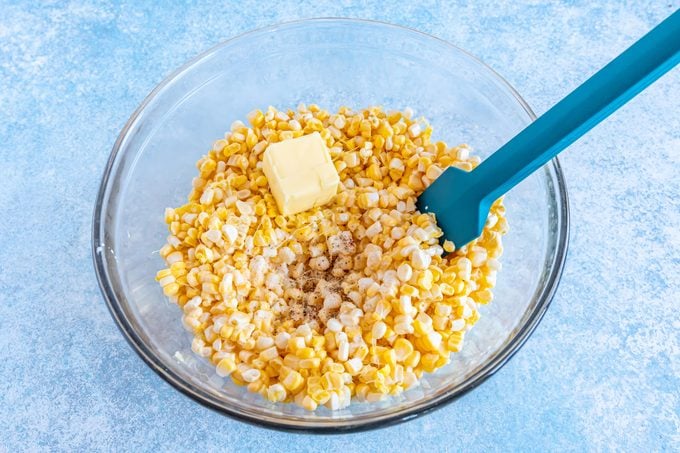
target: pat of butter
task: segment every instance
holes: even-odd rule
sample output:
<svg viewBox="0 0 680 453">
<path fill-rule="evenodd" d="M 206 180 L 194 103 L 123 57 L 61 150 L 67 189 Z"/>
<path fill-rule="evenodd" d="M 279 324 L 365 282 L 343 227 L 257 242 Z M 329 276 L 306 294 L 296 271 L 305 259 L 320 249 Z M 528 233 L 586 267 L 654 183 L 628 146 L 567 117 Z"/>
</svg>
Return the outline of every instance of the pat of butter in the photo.
<svg viewBox="0 0 680 453">
<path fill-rule="evenodd" d="M 317 131 L 305 136 L 276 143 L 270 144 L 264 152 L 263 165 L 263 170 L 279 209 L 283 215 L 292 215 L 330 202 L 336 194 L 339 183 L 339 177 L 324 141 Z"/>
</svg>

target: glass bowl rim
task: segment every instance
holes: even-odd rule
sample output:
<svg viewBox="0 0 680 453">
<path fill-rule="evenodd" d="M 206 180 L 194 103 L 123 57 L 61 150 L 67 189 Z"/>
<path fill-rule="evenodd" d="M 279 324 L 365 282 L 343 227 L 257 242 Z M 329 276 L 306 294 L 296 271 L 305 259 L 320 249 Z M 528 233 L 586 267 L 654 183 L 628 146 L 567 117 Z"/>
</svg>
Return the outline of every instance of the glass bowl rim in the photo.
<svg viewBox="0 0 680 453">
<path fill-rule="evenodd" d="M 328 22 L 375 25 L 437 41 L 462 54 L 490 73 L 494 79 L 507 89 L 534 122 L 536 115 L 515 89 L 497 72 L 471 53 L 440 38 L 412 28 L 381 21 L 339 17 L 320 17 L 281 22 L 247 31 L 219 43 L 189 60 L 162 80 L 145 98 L 126 122 L 115 142 L 102 176 L 93 212 L 92 227 L 92 256 L 97 281 L 110 313 L 119 329 L 132 348 L 149 367 L 174 388 L 202 405 L 219 413 L 256 426 L 291 432 L 316 433 L 341 433 L 363 431 L 398 424 L 431 412 L 447 404 L 473 389 L 498 371 L 521 348 L 540 322 L 553 298 L 563 271 L 569 242 L 569 203 L 565 180 L 558 159 L 554 158 L 549 164 L 554 172 L 561 220 L 558 226 L 555 255 L 550 267 L 550 272 L 533 311 L 512 340 L 463 384 L 456 389 L 432 399 L 375 420 L 368 419 L 354 424 L 344 424 L 340 426 L 302 426 L 258 418 L 231 408 L 214 403 L 198 389 L 168 368 L 162 362 L 138 336 L 122 309 L 108 275 L 107 265 L 104 258 L 103 229 L 106 223 L 102 216 L 113 168 L 121 151 L 121 146 L 130 129 L 151 101 L 167 86 L 196 64 L 233 42 L 245 37 L 267 33 L 285 27 Z"/>
</svg>

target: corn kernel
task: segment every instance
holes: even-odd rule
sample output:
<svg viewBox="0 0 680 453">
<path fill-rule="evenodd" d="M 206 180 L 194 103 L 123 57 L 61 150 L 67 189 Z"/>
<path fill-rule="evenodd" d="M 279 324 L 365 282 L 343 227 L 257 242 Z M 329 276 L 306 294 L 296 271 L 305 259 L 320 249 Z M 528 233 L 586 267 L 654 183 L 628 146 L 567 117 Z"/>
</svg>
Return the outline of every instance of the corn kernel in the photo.
<svg viewBox="0 0 680 453">
<path fill-rule="evenodd" d="M 229 375 L 236 370 L 236 364 L 232 358 L 223 358 L 217 365 L 216 370 L 218 375 L 224 377 Z"/>
<path fill-rule="evenodd" d="M 296 354 L 300 359 L 306 359 L 313 358 L 314 356 L 314 349 L 310 347 L 302 347 L 304 348 L 297 349 Z"/>
<path fill-rule="evenodd" d="M 402 338 L 398 338 L 394 344 L 394 349 L 397 361 L 404 361 L 414 350 L 413 345 L 406 339 Z"/>
<path fill-rule="evenodd" d="M 295 393 L 302 387 L 304 383 L 304 379 L 301 374 L 294 370 L 290 370 L 285 376 L 282 382 L 283 386 L 290 392 Z"/>
<path fill-rule="evenodd" d="M 286 389 L 281 383 L 277 383 L 272 385 L 267 388 L 267 399 L 272 402 L 279 402 L 284 401 L 287 395 Z"/>
<path fill-rule="evenodd" d="M 317 357 L 313 358 L 300 359 L 299 363 L 299 368 L 304 369 L 319 368 L 321 359 Z"/>
<path fill-rule="evenodd" d="M 317 407 L 318 406 L 317 402 L 308 395 L 307 395 L 302 399 L 301 406 L 305 409 L 310 411 L 314 411 Z"/>
</svg>

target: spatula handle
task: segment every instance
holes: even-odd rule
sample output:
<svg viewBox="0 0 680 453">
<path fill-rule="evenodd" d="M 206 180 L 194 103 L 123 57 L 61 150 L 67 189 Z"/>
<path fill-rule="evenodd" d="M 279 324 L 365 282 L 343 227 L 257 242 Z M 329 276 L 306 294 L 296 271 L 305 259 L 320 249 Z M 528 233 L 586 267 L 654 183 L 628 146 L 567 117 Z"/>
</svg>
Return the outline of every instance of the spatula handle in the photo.
<svg viewBox="0 0 680 453">
<path fill-rule="evenodd" d="M 474 186 L 478 191 L 479 198 L 491 203 L 546 163 L 561 151 L 653 82 L 680 62 L 680 10 L 678 10 L 530 125 L 479 165 L 471 174 L 477 179 Z"/>
</svg>

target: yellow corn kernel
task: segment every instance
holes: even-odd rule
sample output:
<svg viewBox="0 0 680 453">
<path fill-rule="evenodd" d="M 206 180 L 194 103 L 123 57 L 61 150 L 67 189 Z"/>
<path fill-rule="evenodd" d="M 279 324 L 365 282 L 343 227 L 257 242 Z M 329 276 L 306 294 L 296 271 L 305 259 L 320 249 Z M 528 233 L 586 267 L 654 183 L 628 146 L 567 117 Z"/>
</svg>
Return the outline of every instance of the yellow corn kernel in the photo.
<svg viewBox="0 0 680 453">
<path fill-rule="evenodd" d="M 160 281 L 167 277 L 172 276 L 172 272 L 171 269 L 164 269 L 159 271 L 158 271 L 156 275 L 156 281 Z"/>
<path fill-rule="evenodd" d="M 436 365 L 435 363 L 436 368 L 440 368 L 444 366 L 449 363 L 449 357 L 450 353 L 449 351 L 445 351 L 443 356 L 441 351 L 440 350 L 438 361 L 437 359 Z"/>
<path fill-rule="evenodd" d="M 216 369 L 217 374 L 223 377 L 227 376 L 234 372 L 237 367 L 235 362 L 233 358 L 224 358 L 218 362 Z"/>
<path fill-rule="evenodd" d="M 281 383 L 277 383 L 272 385 L 267 388 L 267 399 L 272 402 L 280 402 L 285 400 L 287 393 L 285 387 Z"/>
<path fill-rule="evenodd" d="M 254 110 L 247 115 L 247 118 L 251 125 L 258 128 L 262 127 L 264 125 L 265 119 L 264 115 L 261 110 Z"/>
<path fill-rule="evenodd" d="M 376 391 L 377 392 L 372 392 L 367 395 L 367 401 L 378 401 L 384 398 L 389 391 L 389 387 L 383 382 L 374 382 L 373 385 Z"/>
<path fill-rule="evenodd" d="M 306 369 L 319 368 L 320 366 L 321 359 L 318 357 L 313 358 L 301 359 L 299 362 L 299 367 L 302 369 Z"/>
<path fill-rule="evenodd" d="M 407 139 L 405 135 L 397 135 L 393 137 L 394 147 L 398 149 L 399 149 L 405 144 Z"/>
<path fill-rule="evenodd" d="M 355 386 L 355 394 L 357 398 L 361 401 L 365 400 L 370 388 L 366 383 L 360 383 Z"/>
<path fill-rule="evenodd" d="M 442 303 L 436 303 L 435 306 L 435 315 L 443 317 L 448 317 L 452 312 L 452 307 L 453 306 Z"/>
<path fill-rule="evenodd" d="M 377 378 L 377 370 L 375 367 L 371 366 L 367 366 L 362 369 L 362 370 L 359 376 L 359 380 L 364 383 L 370 383 L 374 382 Z"/>
<path fill-rule="evenodd" d="M 482 304 L 486 304 L 490 303 L 493 299 L 493 293 L 488 289 L 484 289 L 482 290 L 476 291 L 470 294 L 470 297 L 477 303 Z"/>
<path fill-rule="evenodd" d="M 320 119 L 314 118 L 313 118 L 306 122 L 306 129 L 308 129 L 311 131 L 321 131 L 323 128 L 323 124 Z"/>
<path fill-rule="evenodd" d="M 242 146 L 238 143 L 231 143 L 223 148 L 222 152 L 225 157 L 230 157 L 234 155 L 240 151 Z"/>
<path fill-rule="evenodd" d="M 333 373 L 343 373 L 345 370 L 344 366 L 340 363 L 332 363 L 327 367 L 327 371 Z"/>
<path fill-rule="evenodd" d="M 417 281 L 419 287 L 426 290 L 430 290 L 432 288 L 433 282 L 433 276 L 432 272 L 428 269 L 425 269 L 420 275 Z"/>
<path fill-rule="evenodd" d="M 236 189 L 240 189 L 241 188 L 248 182 L 248 178 L 244 175 L 239 175 L 234 177 L 231 181 L 231 186 Z"/>
<path fill-rule="evenodd" d="M 380 167 L 376 164 L 371 164 L 366 171 L 366 175 L 370 178 L 376 181 L 378 181 L 382 179 L 382 174 L 380 170 Z"/>
<path fill-rule="evenodd" d="M 295 133 L 292 131 L 281 131 L 283 132 L 279 132 L 278 136 L 280 141 L 289 140 L 295 138 Z"/>
<path fill-rule="evenodd" d="M 381 356 L 382 362 L 386 365 L 390 366 L 393 369 L 397 364 L 397 362 L 396 353 L 394 349 L 389 349 L 385 351 L 381 354 Z"/>
<path fill-rule="evenodd" d="M 274 346 L 271 347 L 262 351 L 259 356 L 262 360 L 267 361 L 269 361 L 275 358 L 279 357 L 277 348 Z"/>
<path fill-rule="evenodd" d="M 430 353 L 431 354 L 424 354 L 421 359 L 420 365 L 424 371 L 429 372 L 433 372 L 437 367 L 437 362 L 439 359 L 439 355 Z"/>
<path fill-rule="evenodd" d="M 423 336 L 427 334 L 431 331 L 431 324 L 426 324 L 419 316 L 418 318 L 414 320 L 413 325 L 414 330 L 417 335 Z"/>
<path fill-rule="evenodd" d="M 455 352 L 459 352 L 461 348 L 463 343 L 464 333 L 462 332 L 451 332 L 450 336 L 447 339 L 446 344 L 446 348 L 450 351 Z"/>
<path fill-rule="evenodd" d="M 369 192 L 365 193 L 361 193 L 357 198 L 357 204 L 360 208 L 365 209 L 373 208 L 377 206 L 379 201 L 379 197 L 378 193 L 374 192 Z"/>
<path fill-rule="evenodd" d="M 249 392 L 256 393 L 261 393 L 259 394 L 265 393 L 266 395 L 266 386 L 261 382 L 263 381 L 255 381 L 253 382 L 252 382 L 247 385 L 247 389 Z"/>
<path fill-rule="evenodd" d="M 359 165 L 360 163 L 359 157 L 358 153 L 354 152 L 351 152 L 344 155 L 343 160 L 347 167 L 352 168 L 353 168 Z"/>
<path fill-rule="evenodd" d="M 321 377 L 315 376 L 307 378 L 307 390 L 312 391 L 316 389 L 320 389 L 322 387 L 321 382 L 322 381 Z"/>
<path fill-rule="evenodd" d="M 215 170 L 217 166 L 217 163 L 212 159 L 206 159 L 206 160 L 202 162 L 199 168 L 200 173 L 201 177 L 206 178 L 210 176 Z"/>
<path fill-rule="evenodd" d="M 331 395 L 332 394 L 328 391 L 323 389 L 315 389 L 314 391 L 309 393 L 309 396 L 318 404 L 324 404 L 330 399 Z M 312 410 L 314 409 L 309 409 Z"/>
<path fill-rule="evenodd" d="M 296 356 L 293 354 L 288 354 L 284 357 L 283 361 L 284 365 L 292 369 L 299 369 L 300 367 L 300 359 Z"/>
<path fill-rule="evenodd" d="M 296 337 L 291 337 L 288 342 L 288 348 L 292 353 L 296 353 L 299 350 L 306 347 L 305 341 L 304 337 L 298 336 L 294 336 Z"/>
<path fill-rule="evenodd" d="M 177 214 L 175 209 L 170 208 L 166 208 L 164 215 L 164 219 L 166 224 L 170 224 L 177 218 Z"/>
<path fill-rule="evenodd" d="M 322 376 L 321 380 L 321 384 L 324 389 L 329 390 L 337 390 L 341 389 L 344 383 L 341 374 L 331 372 L 327 372 Z"/>
<path fill-rule="evenodd" d="M 300 358 L 301 359 L 309 359 L 314 357 L 315 355 L 314 349 L 310 347 L 303 347 L 296 350 L 296 356 Z"/>
<path fill-rule="evenodd" d="M 256 246 L 261 247 L 267 245 L 267 240 L 266 240 L 263 232 L 261 231 L 256 231 L 253 236 L 253 244 Z"/>
<path fill-rule="evenodd" d="M 405 284 L 401 286 L 400 291 L 401 294 L 406 296 L 417 297 L 419 294 L 419 290 L 414 287 L 408 284 Z"/>
<path fill-rule="evenodd" d="M 177 278 L 178 277 L 183 276 L 187 273 L 186 269 L 186 265 L 187 264 L 182 261 L 177 261 L 172 264 L 170 268 L 171 271 L 173 276 Z"/>
<path fill-rule="evenodd" d="M 421 354 L 419 351 L 415 350 L 405 358 L 403 362 L 404 366 L 411 367 L 413 368 L 417 366 L 420 361 Z"/>
<path fill-rule="evenodd" d="M 360 129 L 360 122 L 361 120 L 355 117 L 353 117 L 346 131 L 348 137 L 353 137 L 357 135 L 359 133 Z"/>
<path fill-rule="evenodd" d="M 281 215 L 277 215 L 274 220 L 276 225 L 281 228 L 286 228 L 287 226 L 287 222 L 285 218 Z"/>
<path fill-rule="evenodd" d="M 414 350 L 413 345 L 406 339 L 402 338 L 398 338 L 395 342 L 393 346 L 393 350 L 398 361 L 404 361 Z"/>
<path fill-rule="evenodd" d="M 255 215 L 260 216 L 260 217 L 266 214 L 267 210 L 267 206 L 263 200 L 262 200 L 256 204 L 254 209 Z"/>
<path fill-rule="evenodd" d="M 441 293 L 446 296 L 451 296 L 455 294 L 455 291 L 453 287 L 447 283 L 442 283 L 439 285 Z"/>
<path fill-rule="evenodd" d="M 465 293 L 465 282 L 457 278 L 453 285 L 454 293 L 454 294 L 459 295 Z"/>
<path fill-rule="evenodd" d="M 312 348 L 317 349 L 322 349 L 325 344 L 326 340 L 324 336 L 317 335 L 312 337 L 311 346 Z"/>
<path fill-rule="evenodd" d="M 285 376 L 281 382 L 286 389 L 291 392 L 295 393 L 301 389 L 304 383 L 304 379 L 300 373 L 294 370 L 290 370 Z"/>
<path fill-rule="evenodd" d="M 248 383 L 242 379 L 240 378 L 242 377 L 238 376 L 238 371 L 236 370 L 231 374 L 231 378 L 234 383 L 235 384 L 239 386 L 244 386 L 248 385 Z"/>
<path fill-rule="evenodd" d="M 230 339 L 234 332 L 234 326 L 228 325 L 224 325 L 220 330 L 220 336 L 225 339 Z"/>
<path fill-rule="evenodd" d="M 310 411 L 314 411 L 318 406 L 317 402 L 308 395 L 305 395 L 301 402 L 301 406 L 305 409 Z"/>
<path fill-rule="evenodd" d="M 332 350 L 336 348 L 335 334 L 334 333 L 329 331 L 324 335 L 326 342 L 326 347 L 330 350 Z"/>
<path fill-rule="evenodd" d="M 385 138 L 381 135 L 375 135 L 372 140 L 375 149 L 380 150 L 384 149 L 385 143 Z"/>
<path fill-rule="evenodd" d="M 430 331 L 421 337 L 421 340 L 423 347 L 430 351 L 438 351 L 441 345 L 442 341 L 442 337 L 439 333 L 434 331 Z"/>
<path fill-rule="evenodd" d="M 366 345 L 362 344 L 358 347 L 357 347 L 355 351 L 353 356 L 362 360 L 368 355 L 369 351 L 368 347 Z"/>
<path fill-rule="evenodd" d="M 163 294 L 169 297 L 175 296 L 178 293 L 180 288 L 178 284 L 173 282 L 163 286 Z"/>
</svg>

